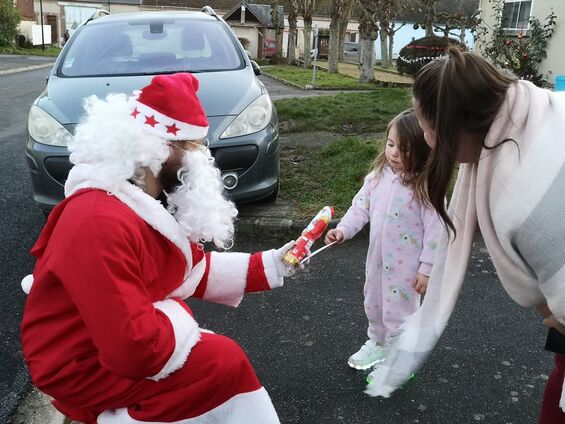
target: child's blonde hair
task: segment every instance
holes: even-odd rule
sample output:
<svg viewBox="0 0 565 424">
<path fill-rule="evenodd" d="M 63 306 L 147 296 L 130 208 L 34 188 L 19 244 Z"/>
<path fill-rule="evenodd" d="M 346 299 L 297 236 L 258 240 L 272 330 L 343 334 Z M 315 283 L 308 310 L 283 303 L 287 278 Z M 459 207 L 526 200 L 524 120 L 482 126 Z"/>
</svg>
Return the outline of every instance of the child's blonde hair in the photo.
<svg viewBox="0 0 565 424">
<path fill-rule="evenodd" d="M 397 142 L 404 168 L 404 172 L 400 177 L 403 184 L 413 189 L 417 199 L 426 204 L 429 204 L 429 202 L 424 182 L 422 180 L 422 173 L 431 151 L 425 140 L 423 131 L 420 126 L 414 110 L 411 108 L 402 112 L 392 119 L 387 126 L 385 143 L 387 142 L 391 128 L 395 127 L 398 138 Z M 385 154 L 385 147 L 373 162 L 372 169 L 377 177 L 379 178 L 384 168 L 388 163 Z"/>
</svg>

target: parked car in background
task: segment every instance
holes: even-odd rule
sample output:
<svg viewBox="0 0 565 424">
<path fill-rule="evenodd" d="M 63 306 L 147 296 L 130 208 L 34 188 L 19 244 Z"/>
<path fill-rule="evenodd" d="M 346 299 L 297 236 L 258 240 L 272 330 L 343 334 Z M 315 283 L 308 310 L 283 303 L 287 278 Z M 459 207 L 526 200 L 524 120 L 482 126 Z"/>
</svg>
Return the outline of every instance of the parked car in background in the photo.
<svg viewBox="0 0 565 424">
<path fill-rule="evenodd" d="M 154 75 L 181 72 L 192 72 L 200 82 L 199 97 L 208 116 L 210 149 L 221 172 L 227 195 L 237 203 L 261 200 L 273 200 L 277 197 L 279 185 L 278 121 L 276 110 L 265 87 L 256 77 L 261 73 L 258 65 L 251 61 L 232 30 L 211 8 L 205 7 L 202 12 L 145 12 L 98 16 L 81 25 L 65 45 L 49 75 L 46 90 L 34 101 L 29 113 L 26 155 L 33 182 L 34 199 L 46 214 L 64 197 L 64 184 L 71 166 L 67 143 L 83 113 L 83 98 L 93 94 L 103 99 L 109 93 L 130 93 L 147 85 Z"/>
<path fill-rule="evenodd" d="M 354 42 L 344 42 L 344 61 L 359 63 L 359 44 Z"/>
</svg>

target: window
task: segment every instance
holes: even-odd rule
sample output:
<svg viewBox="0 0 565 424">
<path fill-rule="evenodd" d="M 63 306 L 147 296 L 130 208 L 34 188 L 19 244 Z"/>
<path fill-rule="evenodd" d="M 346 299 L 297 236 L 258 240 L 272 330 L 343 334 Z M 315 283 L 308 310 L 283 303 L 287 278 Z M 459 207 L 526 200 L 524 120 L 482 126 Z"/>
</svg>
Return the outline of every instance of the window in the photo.
<svg viewBox="0 0 565 424">
<path fill-rule="evenodd" d="M 505 0 L 502 19 L 504 24 L 504 29 L 510 29 L 527 30 L 532 1 L 509 0 Z"/>
<path fill-rule="evenodd" d="M 72 44 L 66 54 L 61 70 L 62 76 L 75 77 L 113 75 L 148 75 L 166 72 L 207 72 L 240 69 L 245 66 L 232 39 L 228 34 L 228 30 L 217 21 L 210 21 L 183 19 L 128 20 L 125 16 L 123 20 L 115 20 L 107 23 L 82 26 L 73 37 Z"/>
</svg>

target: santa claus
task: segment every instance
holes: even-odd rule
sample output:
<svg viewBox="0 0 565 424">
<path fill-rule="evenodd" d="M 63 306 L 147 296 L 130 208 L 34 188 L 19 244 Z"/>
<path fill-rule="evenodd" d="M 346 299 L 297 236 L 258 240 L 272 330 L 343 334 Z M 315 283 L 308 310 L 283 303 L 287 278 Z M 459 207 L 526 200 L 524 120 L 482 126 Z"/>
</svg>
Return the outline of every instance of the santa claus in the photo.
<svg viewBox="0 0 565 424">
<path fill-rule="evenodd" d="M 149 85 L 130 98 L 123 94 L 109 95 L 104 101 L 94 96 L 85 100 L 86 114 L 69 145 L 73 166 L 65 186 L 66 199 L 53 210 L 31 253 L 38 258 L 33 273 L 21 283 L 29 293 L 21 327 L 24 356 L 34 385 L 54 398 L 55 407 L 72 419 L 88 423 L 274 423 L 279 421 L 270 399 L 240 347 L 227 337 L 200 330 L 183 298 L 196 297 L 237 307 L 245 292 L 269 290 L 283 285 L 283 279 L 294 271 L 280 260 L 292 243 L 278 249 L 253 254 L 203 251 L 202 242 L 212 242 L 221 249 L 231 248 L 237 208 L 223 197 L 220 176 L 205 142 L 209 123 L 196 95 L 199 81 L 189 73 L 155 76 Z"/>
</svg>

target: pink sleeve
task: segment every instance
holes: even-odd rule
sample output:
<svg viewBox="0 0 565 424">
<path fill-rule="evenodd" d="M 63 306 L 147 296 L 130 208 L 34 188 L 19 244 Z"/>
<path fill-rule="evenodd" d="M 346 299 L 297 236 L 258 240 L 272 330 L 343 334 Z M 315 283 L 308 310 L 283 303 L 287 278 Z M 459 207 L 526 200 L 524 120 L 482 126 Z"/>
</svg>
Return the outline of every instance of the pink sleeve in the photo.
<svg viewBox="0 0 565 424">
<path fill-rule="evenodd" d="M 337 229 L 342 231 L 345 241 L 352 238 L 370 221 L 370 206 L 371 184 L 373 173 L 372 173 L 365 177 L 363 186 L 354 197 L 352 201 L 352 204 L 337 226 Z"/>
</svg>

